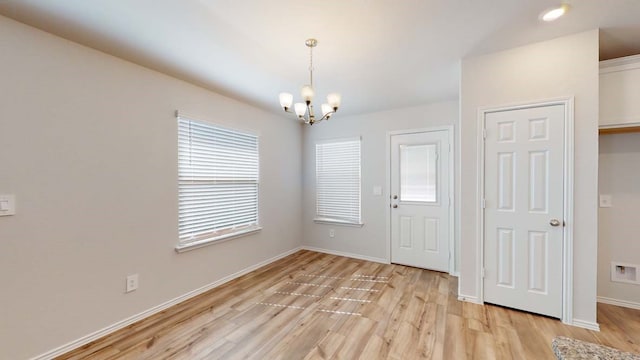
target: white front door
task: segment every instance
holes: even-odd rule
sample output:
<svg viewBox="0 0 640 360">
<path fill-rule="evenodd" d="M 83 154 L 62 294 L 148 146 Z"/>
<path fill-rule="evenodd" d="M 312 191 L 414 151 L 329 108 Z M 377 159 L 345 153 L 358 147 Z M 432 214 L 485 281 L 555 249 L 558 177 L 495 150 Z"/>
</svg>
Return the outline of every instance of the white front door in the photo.
<svg viewBox="0 0 640 360">
<path fill-rule="evenodd" d="M 441 271 L 449 272 L 450 216 L 450 159 L 449 130 L 432 131 L 395 135 L 391 137 L 391 262 L 400 264 Z"/>
<path fill-rule="evenodd" d="M 558 318 L 562 317 L 562 277 L 564 173 L 564 131 L 565 105 L 551 105 L 514 110 L 485 113 L 485 165 L 484 194 L 485 198 L 484 229 L 484 301 L 496 304 Z"/>
</svg>

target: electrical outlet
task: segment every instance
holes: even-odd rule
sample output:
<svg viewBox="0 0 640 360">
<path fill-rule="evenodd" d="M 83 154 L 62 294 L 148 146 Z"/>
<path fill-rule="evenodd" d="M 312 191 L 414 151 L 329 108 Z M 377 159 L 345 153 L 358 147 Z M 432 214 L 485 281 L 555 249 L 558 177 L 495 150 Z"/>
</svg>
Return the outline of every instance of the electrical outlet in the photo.
<svg viewBox="0 0 640 360">
<path fill-rule="evenodd" d="M 335 236 L 335 230 L 333 229 L 329 229 L 329 236 L 330 238 L 334 238 Z"/>
<path fill-rule="evenodd" d="M 0 195 L 0 216 L 2 216 L 15 215 L 16 211 L 15 210 L 15 195 Z"/>
<path fill-rule="evenodd" d="M 612 207 L 612 196 L 608 194 L 601 194 L 599 197 L 599 206 L 602 208 L 607 208 Z"/>
<path fill-rule="evenodd" d="M 139 283 L 139 278 L 138 274 L 134 274 L 126 277 L 126 293 L 128 293 L 137 290 Z"/>
</svg>

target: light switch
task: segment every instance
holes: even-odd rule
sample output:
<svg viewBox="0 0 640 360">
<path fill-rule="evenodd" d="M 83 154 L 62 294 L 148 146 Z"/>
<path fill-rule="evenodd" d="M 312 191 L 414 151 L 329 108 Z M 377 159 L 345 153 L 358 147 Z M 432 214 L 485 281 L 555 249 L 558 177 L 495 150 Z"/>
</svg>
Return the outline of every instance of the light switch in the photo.
<svg viewBox="0 0 640 360">
<path fill-rule="evenodd" d="M 0 195 L 0 216 L 4 216 L 15 215 L 15 196 L 13 195 Z"/>
<path fill-rule="evenodd" d="M 373 189 L 373 195 L 376 196 L 382 196 L 382 187 L 380 186 L 374 186 Z"/>
<path fill-rule="evenodd" d="M 612 207 L 612 196 L 607 194 L 601 194 L 599 197 L 599 206 L 602 208 L 607 208 Z"/>
</svg>

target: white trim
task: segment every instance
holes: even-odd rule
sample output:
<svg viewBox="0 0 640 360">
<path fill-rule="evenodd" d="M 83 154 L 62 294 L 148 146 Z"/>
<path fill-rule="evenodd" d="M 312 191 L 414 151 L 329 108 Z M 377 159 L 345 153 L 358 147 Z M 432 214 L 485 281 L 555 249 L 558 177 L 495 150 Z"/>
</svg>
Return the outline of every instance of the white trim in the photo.
<svg viewBox="0 0 640 360">
<path fill-rule="evenodd" d="M 448 273 L 453 276 L 458 276 L 455 267 L 455 261 L 456 257 L 455 248 L 457 236 L 455 222 L 455 206 L 457 206 L 456 198 L 454 189 L 455 185 L 455 158 L 456 152 L 454 132 L 456 131 L 453 125 L 444 125 L 425 128 L 388 131 L 386 138 L 386 184 L 387 192 L 391 197 L 391 137 L 395 135 L 401 135 L 442 131 L 447 131 L 449 146 L 449 162 L 448 166 L 449 170 L 449 261 L 449 269 Z M 386 219 L 387 263 L 391 263 L 391 250 L 392 246 L 391 239 L 391 207 L 386 207 Z"/>
<path fill-rule="evenodd" d="M 633 309 L 640 310 L 640 302 L 636 302 L 630 301 L 611 298 L 599 296 L 598 295 L 597 300 L 598 302 L 606 304 L 618 306 Z"/>
<path fill-rule="evenodd" d="M 442 125 L 440 126 L 436 126 L 423 128 L 413 129 L 409 129 L 389 131 L 387 133 L 388 138 L 392 135 L 400 135 L 420 133 L 429 132 L 449 130 L 453 129 L 453 125 Z"/>
<path fill-rule="evenodd" d="M 251 226 L 251 227 L 235 232 L 230 233 L 220 236 L 207 238 L 196 241 L 191 242 L 179 243 L 175 246 L 175 250 L 177 253 L 181 253 L 193 250 L 215 244 L 220 243 L 237 238 L 251 235 L 260 232 L 263 228 L 259 226 Z"/>
<path fill-rule="evenodd" d="M 640 55 L 633 55 L 620 58 L 611 59 L 609 60 L 600 61 L 599 66 L 600 70 L 600 74 L 613 72 L 622 71 L 633 69 L 640 68 Z"/>
<path fill-rule="evenodd" d="M 477 128 L 477 162 L 478 170 L 476 204 L 477 213 L 476 246 L 476 292 L 478 296 L 479 303 L 484 303 L 484 280 L 482 276 L 482 269 L 484 265 L 484 210 L 482 205 L 484 194 L 485 141 L 484 137 L 485 121 L 486 114 L 491 112 L 508 111 L 536 107 L 541 107 L 555 105 L 563 105 L 565 110 L 564 126 L 565 130 L 564 149 L 564 177 L 563 192 L 564 220 L 566 225 L 563 229 L 562 300 L 562 323 L 593 329 L 598 327 L 596 323 L 589 323 L 573 319 L 573 230 L 574 224 L 573 220 L 574 176 L 574 96 L 569 96 L 530 102 L 517 103 L 498 107 L 482 107 L 478 109 Z"/>
<path fill-rule="evenodd" d="M 454 240 L 460 252 L 459 254 L 454 254 L 454 260 L 458 260 L 456 264 L 456 270 L 458 278 L 458 294 L 461 294 L 461 287 L 460 274 L 462 246 L 461 245 L 461 234 L 462 202 L 461 200 L 462 196 L 462 121 L 461 117 L 462 111 L 462 102 L 458 100 L 458 121 L 456 145 L 456 159 L 454 159 L 454 168 L 457 161 L 457 172 L 458 176 L 457 183 L 458 185 L 454 193 L 458 194 L 456 201 L 454 214 L 458 213 L 454 220 L 456 223 L 456 233 Z M 459 83 L 459 89 L 462 89 L 462 81 L 460 78 Z"/>
<path fill-rule="evenodd" d="M 192 115 L 188 113 L 182 112 L 178 110 L 175 110 L 174 115 L 175 119 L 181 118 L 198 122 L 205 122 L 205 123 L 220 127 L 224 129 L 233 131 L 244 132 L 259 138 L 261 137 L 261 133 L 259 130 L 255 129 L 246 128 L 230 126 L 223 122 L 217 122 L 220 120 L 210 120 L 210 117 L 206 116 Z"/>
<path fill-rule="evenodd" d="M 48 360 L 64 354 L 130 325 L 194 297 L 199 295 L 244 275 L 302 250 L 300 246 L 271 258 L 236 272 L 214 282 L 163 303 L 132 316 L 92 333 L 42 354 L 31 358 L 31 360 Z"/>
<path fill-rule="evenodd" d="M 477 152 L 477 161 L 476 182 L 477 186 L 476 193 L 476 209 L 478 209 L 476 216 L 476 271 L 475 293 L 477 294 L 477 300 L 479 304 L 484 304 L 484 273 L 483 269 L 484 265 L 484 205 L 485 155 L 485 116 L 488 109 L 479 108 L 477 115 L 478 120 L 476 134 Z"/>
<path fill-rule="evenodd" d="M 575 162 L 574 155 L 574 97 L 569 97 L 564 101 L 565 109 L 565 121 L 564 168 L 564 221 L 566 226 L 563 227 L 563 271 L 562 275 L 563 285 L 563 309 L 561 321 L 568 324 L 573 321 L 573 261 L 574 203 L 574 166 Z"/>
<path fill-rule="evenodd" d="M 354 136 L 350 137 L 331 138 L 327 138 L 317 139 L 314 144 L 323 144 L 339 142 L 352 141 L 362 141 L 362 136 Z"/>
<path fill-rule="evenodd" d="M 455 131 L 454 126 L 452 125 L 447 126 L 449 146 L 449 157 L 448 155 L 449 162 L 448 166 L 449 170 L 449 244 L 449 274 L 454 276 L 455 270 L 455 260 L 456 256 L 455 249 L 456 242 L 455 215 L 455 206 L 456 202 L 455 189 L 455 155 L 456 155 L 454 143 L 455 139 L 454 135 Z"/>
<path fill-rule="evenodd" d="M 607 124 L 601 125 L 599 125 L 599 129 L 612 129 L 621 128 L 632 127 L 636 127 L 640 126 L 640 118 L 631 118 L 629 119 L 618 119 L 611 121 Z"/>
<path fill-rule="evenodd" d="M 594 331 L 600 331 L 600 327 L 598 323 L 594 322 L 591 322 L 577 319 L 573 319 L 572 323 L 567 323 L 567 324 L 586 329 Z"/>
<path fill-rule="evenodd" d="M 391 139 L 392 135 L 399 133 L 398 131 L 391 131 L 387 132 L 386 139 L 386 144 L 385 151 L 386 149 L 385 164 L 385 186 L 387 190 L 388 198 L 387 198 L 389 206 L 385 206 L 385 218 L 386 234 L 385 238 L 387 246 L 386 247 L 386 255 L 387 263 L 391 264 L 391 245 L 392 247 L 391 238 L 391 185 Z"/>
<path fill-rule="evenodd" d="M 369 261 L 379 263 L 386 264 L 390 264 L 390 262 L 386 260 L 388 259 L 367 256 L 363 255 L 345 252 L 326 249 L 309 246 L 303 246 L 299 249 L 322 253 L 339 256 Z"/>
<path fill-rule="evenodd" d="M 365 224 L 361 222 L 359 223 L 350 222 L 342 220 L 327 218 L 314 218 L 313 222 L 317 224 L 336 225 L 340 226 L 357 227 L 363 227 L 364 225 Z"/>
<path fill-rule="evenodd" d="M 483 305 L 483 302 L 478 299 L 478 298 L 474 296 L 470 296 L 461 294 L 459 294 L 458 299 L 460 301 L 472 303 L 476 304 Z"/>
</svg>

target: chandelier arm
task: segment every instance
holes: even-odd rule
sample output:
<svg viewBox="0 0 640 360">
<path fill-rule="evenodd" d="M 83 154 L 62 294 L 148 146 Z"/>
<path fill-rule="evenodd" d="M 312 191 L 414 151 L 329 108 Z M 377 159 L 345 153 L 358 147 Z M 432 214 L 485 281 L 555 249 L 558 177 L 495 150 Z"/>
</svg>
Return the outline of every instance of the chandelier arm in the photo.
<svg viewBox="0 0 640 360">
<path fill-rule="evenodd" d="M 330 116 L 336 112 L 337 111 L 331 111 L 327 113 L 322 116 L 323 117 L 315 122 L 318 122 L 324 120 L 328 120 Z"/>
</svg>

